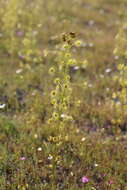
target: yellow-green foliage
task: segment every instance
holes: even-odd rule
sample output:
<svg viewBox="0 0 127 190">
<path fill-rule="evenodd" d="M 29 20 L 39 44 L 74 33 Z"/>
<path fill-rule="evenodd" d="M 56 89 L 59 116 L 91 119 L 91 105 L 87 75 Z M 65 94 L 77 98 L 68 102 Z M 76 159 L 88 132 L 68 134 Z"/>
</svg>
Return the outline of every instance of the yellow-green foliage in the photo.
<svg viewBox="0 0 127 190">
<path fill-rule="evenodd" d="M 17 0 L 11 0 L 6 2 L 5 12 L 3 16 L 3 23 L 4 23 L 3 27 L 8 34 L 9 34 L 9 33 L 13 35 L 15 31 L 16 24 L 18 23 L 18 12 L 20 7 L 19 6 L 21 3 L 21 1 Z"/>
<path fill-rule="evenodd" d="M 117 91 L 113 93 L 113 96 L 115 108 L 119 118 L 118 118 L 116 122 L 119 123 L 119 124 L 124 122 L 127 114 L 127 67 L 126 63 L 127 57 L 127 25 L 125 22 L 122 27 L 120 29 L 118 33 L 115 38 L 116 40 L 114 52 L 113 52 L 114 54 L 117 58 L 117 70 L 118 70 L 114 79 L 116 81 L 117 85 Z"/>
<path fill-rule="evenodd" d="M 12 54 L 17 46 L 15 35 L 16 35 L 16 30 L 19 23 L 17 22 L 19 22 L 19 18 L 23 2 L 24 1 L 16 0 L 10 0 L 5 2 L 5 6 L 4 11 L 2 17 L 3 24 L 2 29 L 3 27 L 3 32 L 4 32 L 6 36 L 5 37 L 5 42 L 7 46 L 8 51 Z"/>
<path fill-rule="evenodd" d="M 4 3 L 4 8 L 1 14 L 2 18 L 2 30 L 4 34 L 5 38 L 4 39 L 4 45 L 5 45 L 8 52 L 12 54 L 16 53 L 17 55 L 22 56 L 23 56 L 27 63 L 28 62 L 41 62 L 42 60 L 38 42 L 37 37 L 39 32 L 39 28 L 42 26 L 43 20 L 42 18 L 41 20 L 41 14 L 43 6 L 43 1 L 33 2 L 29 2 L 31 3 L 27 4 L 27 1 L 23 0 L 24 1 L 15 0 L 11 0 Z"/>
</svg>

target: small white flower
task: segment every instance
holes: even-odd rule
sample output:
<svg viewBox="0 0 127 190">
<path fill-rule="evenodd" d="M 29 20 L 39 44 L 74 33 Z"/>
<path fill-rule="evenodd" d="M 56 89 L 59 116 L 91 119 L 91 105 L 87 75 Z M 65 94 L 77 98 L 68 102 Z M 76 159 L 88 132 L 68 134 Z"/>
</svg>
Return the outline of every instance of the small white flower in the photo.
<svg viewBox="0 0 127 190">
<path fill-rule="evenodd" d="M 70 176 L 74 176 L 74 173 L 73 172 L 69 173 L 72 175 Z"/>
<path fill-rule="evenodd" d="M 96 163 L 93 165 L 96 167 L 98 167 L 98 164 Z"/>
<path fill-rule="evenodd" d="M 108 67 L 105 71 L 106 73 L 110 73 L 112 70 L 109 68 Z"/>
<path fill-rule="evenodd" d="M 65 114 L 61 114 L 61 118 L 69 120 L 73 120 L 72 116 L 67 115 Z"/>
<path fill-rule="evenodd" d="M 118 58 L 120 57 L 116 55 L 114 58 L 116 60 L 120 59 Z"/>
<path fill-rule="evenodd" d="M 49 155 L 48 158 L 48 160 L 52 160 L 53 158 L 53 156 Z"/>
<path fill-rule="evenodd" d="M 33 36 L 36 36 L 38 33 L 39 32 L 35 30 L 34 32 L 33 30 Z"/>
<path fill-rule="evenodd" d="M 83 142 L 87 139 L 84 137 L 80 140 Z"/>
<path fill-rule="evenodd" d="M 93 47 L 95 45 L 92 43 L 93 42 L 89 43 L 89 47 Z"/>
<path fill-rule="evenodd" d="M 6 104 L 0 104 L 0 109 L 1 109 L 5 108 Z"/>
<path fill-rule="evenodd" d="M 88 86 L 90 89 L 93 85 L 92 84 L 88 84 Z"/>
<path fill-rule="evenodd" d="M 67 116 L 65 114 L 61 114 L 61 118 L 65 118 Z"/>
<path fill-rule="evenodd" d="M 18 69 L 17 71 L 16 69 L 16 74 L 20 74 L 22 71 L 22 69 Z"/>
<path fill-rule="evenodd" d="M 117 100 L 116 105 L 121 105 L 121 103 L 122 102 L 118 101 Z"/>
<path fill-rule="evenodd" d="M 94 20 L 90 20 L 88 24 L 90 25 L 88 26 L 92 26 L 96 23 L 95 22 Z"/>
<path fill-rule="evenodd" d="M 31 95 L 34 96 L 36 95 L 36 91 L 37 90 L 33 91 Z"/>
<path fill-rule="evenodd" d="M 79 69 L 79 66 L 76 66 L 72 69 L 77 70 Z"/>
<path fill-rule="evenodd" d="M 40 147 L 36 150 L 41 151 L 42 151 L 42 148 Z"/>
<path fill-rule="evenodd" d="M 98 103 L 99 107 L 101 104 L 100 100 Z"/>
<path fill-rule="evenodd" d="M 85 42 L 81 44 L 81 47 L 87 47 L 87 42 L 86 44 Z"/>
</svg>

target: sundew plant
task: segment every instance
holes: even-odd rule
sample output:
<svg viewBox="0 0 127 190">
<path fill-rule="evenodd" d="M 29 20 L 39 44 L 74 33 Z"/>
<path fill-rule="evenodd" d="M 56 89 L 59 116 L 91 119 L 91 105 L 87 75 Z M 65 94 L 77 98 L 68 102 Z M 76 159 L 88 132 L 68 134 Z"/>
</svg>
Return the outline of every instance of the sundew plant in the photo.
<svg viewBox="0 0 127 190">
<path fill-rule="evenodd" d="M 73 121 L 72 115 L 70 115 L 70 108 L 72 101 L 71 102 L 72 90 L 71 80 L 70 71 L 70 67 L 72 66 L 76 66 L 77 64 L 77 62 L 73 57 L 71 53 L 71 50 L 74 45 L 79 46 L 80 46 L 81 42 L 79 41 L 75 41 L 75 33 L 71 32 L 70 34 L 63 34 L 62 37 L 63 44 L 60 51 L 58 51 L 58 56 L 57 54 L 56 63 L 57 61 L 56 67 L 52 67 L 49 69 L 49 73 L 52 75 L 57 75 L 54 73 L 57 73 L 58 77 L 55 76 L 54 79 L 54 83 L 55 87 L 51 92 L 51 103 L 53 107 L 53 112 L 51 117 L 48 121 L 48 123 L 52 123 L 53 121 L 56 123 L 58 122 L 59 127 L 63 127 L 67 121 Z"/>
</svg>

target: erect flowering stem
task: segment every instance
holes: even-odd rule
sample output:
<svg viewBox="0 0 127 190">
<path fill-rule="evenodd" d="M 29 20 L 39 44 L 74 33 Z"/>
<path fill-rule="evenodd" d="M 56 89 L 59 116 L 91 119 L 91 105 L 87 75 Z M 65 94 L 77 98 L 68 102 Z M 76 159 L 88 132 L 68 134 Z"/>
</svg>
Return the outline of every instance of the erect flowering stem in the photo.
<svg viewBox="0 0 127 190">
<path fill-rule="evenodd" d="M 70 66 L 74 65 L 77 63 L 75 59 L 73 58 L 71 53 L 71 49 L 74 44 L 73 41 L 73 37 L 72 39 L 71 35 L 67 35 L 69 36 L 66 36 L 66 40 L 64 40 L 64 44 L 62 45 L 61 49 L 58 53 L 57 60 L 56 58 L 57 64 L 57 68 L 59 75 L 59 77 L 55 78 L 54 82 L 55 84 L 55 88 L 51 93 L 51 103 L 53 107 L 53 112 L 51 117 L 48 121 L 48 123 L 52 123 L 54 121 L 60 123 L 62 126 L 67 122 L 71 120 L 73 120 L 71 115 L 69 113 L 69 109 L 71 101 L 71 96 L 72 90 L 71 85 L 69 72 Z M 52 70 L 54 70 L 50 68 L 50 72 Z"/>
</svg>

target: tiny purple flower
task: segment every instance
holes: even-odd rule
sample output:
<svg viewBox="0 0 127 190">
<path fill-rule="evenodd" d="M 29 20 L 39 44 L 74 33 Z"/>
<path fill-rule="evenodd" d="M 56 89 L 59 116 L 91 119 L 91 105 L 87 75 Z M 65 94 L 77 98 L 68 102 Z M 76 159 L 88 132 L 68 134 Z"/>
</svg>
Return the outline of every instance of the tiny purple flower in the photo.
<svg viewBox="0 0 127 190">
<path fill-rule="evenodd" d="M 89 182 L 89 178 L 87 176 L 83 176 L 82 179 L 82 183 L 88 183 Z"/>
<path fill-rule="evenodd" d="M 20 157 L 20 160 L 24 161 L 25 159 L 26 161 L 26 157 Z"/>
<path fill-rule="evenodd" d="M 112 185 L 114 183 L 113 180 L 109 180 L 108 183 L 110 185 Z"/>
<path fill-rule="evenodd" d="M 105 177 L 107 175 L 104 173 L 100 175 L 103 177 Z"/>
<path fill-rule="evenodd" d="M 22 55 L 19 55 L 20 60 L 21 59 L 22 59 L 26 58 Z"/>
<path fill-rule="evenodd" d="M 16 34 L 18 37 L 22 37 L 24 34 L 24 32 L 23 31 L 20 31 L 16 32 Z"/>
</svg>

